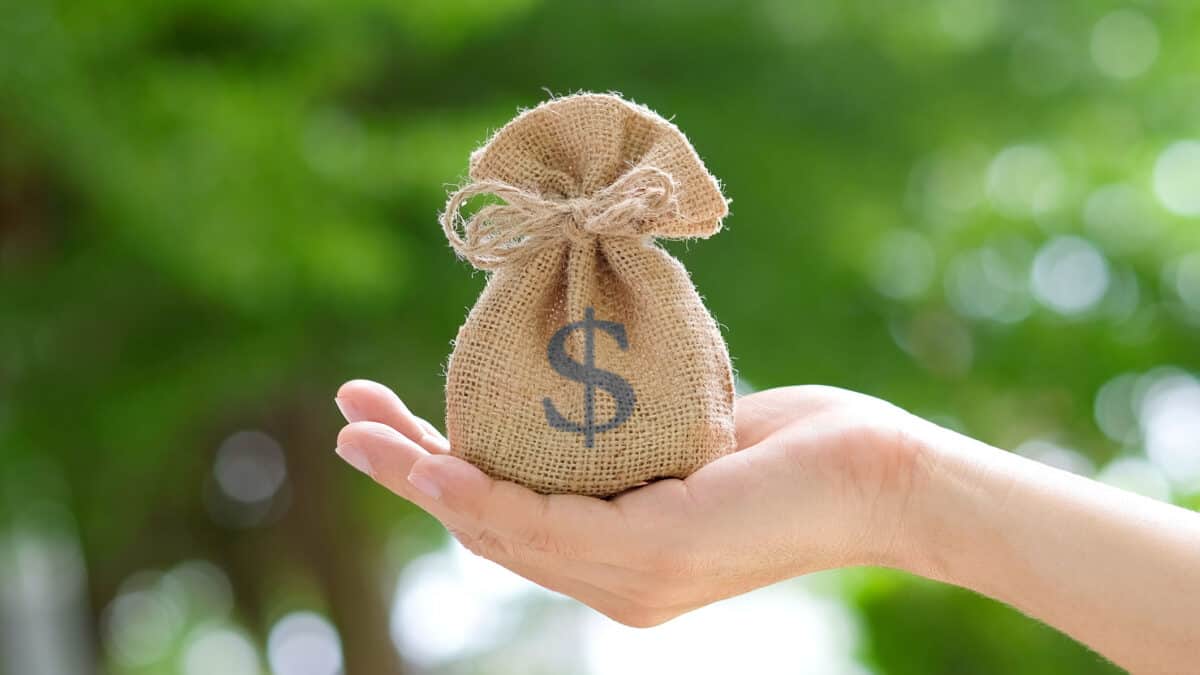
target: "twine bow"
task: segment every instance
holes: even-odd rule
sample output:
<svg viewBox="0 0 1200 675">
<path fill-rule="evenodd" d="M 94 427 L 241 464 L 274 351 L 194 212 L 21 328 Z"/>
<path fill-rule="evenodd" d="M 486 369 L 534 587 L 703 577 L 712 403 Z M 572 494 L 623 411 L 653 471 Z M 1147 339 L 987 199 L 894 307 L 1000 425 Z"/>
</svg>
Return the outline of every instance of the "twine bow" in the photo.
<svg viewBox="0 0 1200 675">
<path fill-rule="evenodd" d="M 545 245 L 567 238 L 575 242 L 598 236 L 636 237 L 648 234 L 649 224 L 658 217 L 678 213 L 677 184 L 669 173 L 653 166 L 640 166 L 629 171 L 611 184 L 587 197 L 557 198 L 549 197 L 497 180 L 482 180 L 467 184 L 452 194 L 440 219 L 447 239 L 458 255 L 480 269 L 490 270 L 502 267 L 517 258 L 539 250 Z M 484 206 L 468 218 L 463 217 L 461 210 L 467 200 L 482 194 L 492 194 L 506 202 Z"/>
</svg>

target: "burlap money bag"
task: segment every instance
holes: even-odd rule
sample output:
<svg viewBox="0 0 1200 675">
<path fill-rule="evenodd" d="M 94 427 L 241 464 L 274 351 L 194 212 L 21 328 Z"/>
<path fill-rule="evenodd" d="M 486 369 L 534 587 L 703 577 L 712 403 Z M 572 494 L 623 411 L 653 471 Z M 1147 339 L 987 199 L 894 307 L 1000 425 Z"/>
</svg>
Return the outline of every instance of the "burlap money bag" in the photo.
<svg viewBox="0 0 1200 675">
<path fill-rule="evenodd" d="M 734 448 L 732 373 L 725 343 L 682 266 L 653 239 L 707 237 L 719 231 L 728 206 L 717 184 L 680 130 L 654 112 L 611 95 L 583 94 L 552 100 L 519 115 L 470 156 L 469 182 L 452 195 L 440 220 L 453 248 L 476 267 L 490 271 L 486 286 L 458 333 L 447 369 L 447 429 L 452 452 L 497 478 L 513 481 L 540 492 L 607 496 L 660 477 L 683 477 Z M 462 215 L 468 199 L 491 194 L 471 216 Z"/>
</svg>

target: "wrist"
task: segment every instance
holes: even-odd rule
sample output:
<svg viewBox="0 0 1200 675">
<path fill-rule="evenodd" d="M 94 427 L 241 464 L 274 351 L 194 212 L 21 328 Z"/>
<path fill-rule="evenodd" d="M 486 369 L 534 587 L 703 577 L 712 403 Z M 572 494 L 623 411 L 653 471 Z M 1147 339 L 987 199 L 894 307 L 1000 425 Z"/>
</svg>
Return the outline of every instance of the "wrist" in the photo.
<svg viewBox="0 0 1200 675">
<path fill-rule="evenodd" d="M 865 433 L 859 446 L 867 450 L 853 464 L 850 472 L 859 503 L 847 530 L 856 534 L 858 544 L 849 545 L 848 564 L 890 567 L 926 576 L 940 561 L 930 557 L 945 536 L 938 515 L 948 498 L 944 482 L 951 479 L 948 474 L 952 461 L 947 455 L 951 446 L 946 442 L 945 435 L 952 432 L 897 408 L 892 408 L 890 412 L 879 415 L 861 429 Z"/>
<path fill-rule="evenodd" d="M 1006 502 L 1014 487 L 1015 473 L 1010 461 L 1014 458 L 1008 453 L 922 419 L 913 437 L 909 492 L 898 516 L 896 546 L 886 565 L 924 577 L 963 586 L 978 587 L 988 575 L 991 568 L 1002 563 L 1005 535 L 996 520 L 1007 509 Z"/>
</svg>

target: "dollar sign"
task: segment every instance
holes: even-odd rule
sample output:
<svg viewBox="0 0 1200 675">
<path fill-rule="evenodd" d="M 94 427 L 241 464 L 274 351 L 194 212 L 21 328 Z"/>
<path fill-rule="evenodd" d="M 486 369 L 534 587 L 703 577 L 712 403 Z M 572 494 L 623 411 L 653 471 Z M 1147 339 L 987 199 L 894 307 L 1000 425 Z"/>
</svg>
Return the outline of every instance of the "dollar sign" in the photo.
<svg viewBox="0 0 1200 675">
<path fill-rule="evenodd" d="M 559 375 L 584 384 L 584 420 L 582 424 L 571 421 L 558 412 L 549 397 L 543 399 L 543 406 L 548 423 L 555 429 L 583 434 L 585 447 L 593 448 L 595 435 L 616 428 L 627 420 L 632 414 L 635 402 L 635 393 L 628 381 L 613 373 L 595 367 L 595 329 L 609 333 L 623 352 L 628 346 L 624 324 L 596 320 L 593 307 L 587 307 L 582 321 L 567 324 L 553 335 L 547 346 L 547 355 L 551 366 Z M 613 418 L 603 424 L 597 425 L 594 418 L 594 399 L 596 386 L 606 390 L 616 402 L 616 410 Z M 583 330 L 585 339 L 584 362 L 580 363 L 570 358 L 565 349 L 566 338 L 575 330 Z"/>
</svg>

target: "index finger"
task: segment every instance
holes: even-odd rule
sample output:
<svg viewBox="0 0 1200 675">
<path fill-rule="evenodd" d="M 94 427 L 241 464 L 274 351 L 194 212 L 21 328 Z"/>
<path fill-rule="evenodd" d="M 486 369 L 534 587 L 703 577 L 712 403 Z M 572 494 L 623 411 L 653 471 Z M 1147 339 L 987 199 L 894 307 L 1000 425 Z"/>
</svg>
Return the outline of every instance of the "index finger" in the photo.
<svg viewBox="0 0 1200 675">
<path fill-rule="evenodd" d="M 445 452 L 449 450 L 448 442 L 430 423 L 414 415 L 394 391 L 382 384 L 368 380 L 359 379 L 347 382 L 339 388 L 335 401 L 349 422 L 371 421 L 387 424 L 431 452 Z"/>
</svg>

